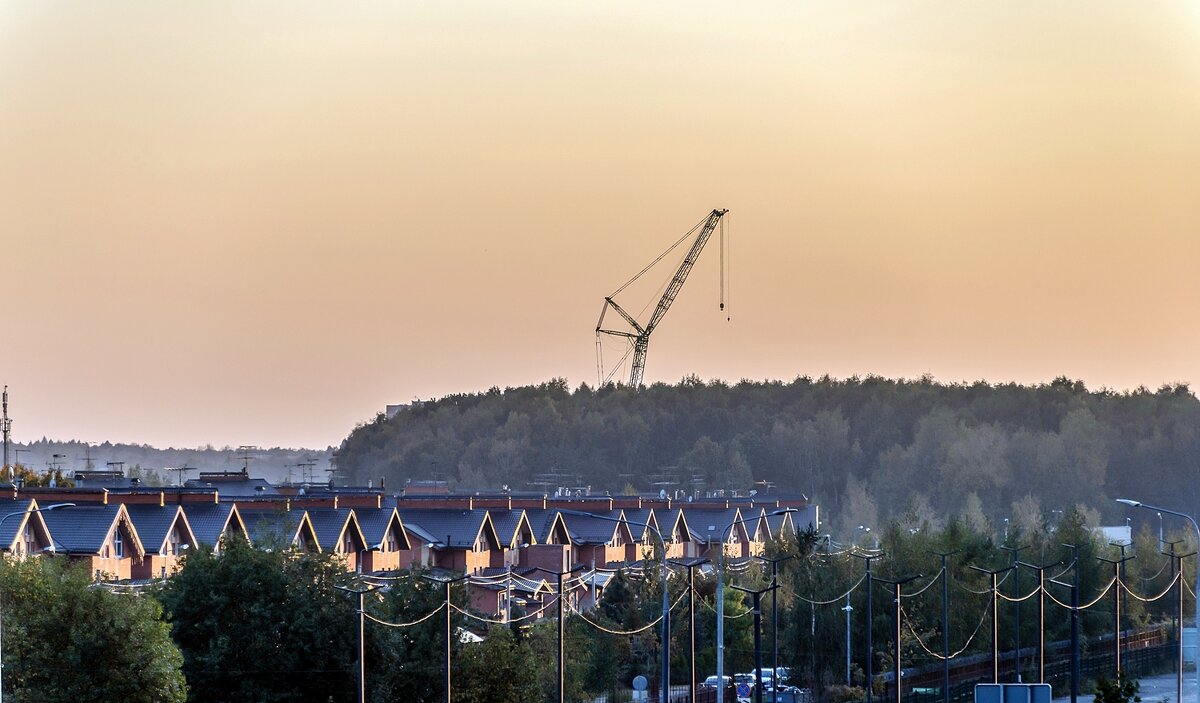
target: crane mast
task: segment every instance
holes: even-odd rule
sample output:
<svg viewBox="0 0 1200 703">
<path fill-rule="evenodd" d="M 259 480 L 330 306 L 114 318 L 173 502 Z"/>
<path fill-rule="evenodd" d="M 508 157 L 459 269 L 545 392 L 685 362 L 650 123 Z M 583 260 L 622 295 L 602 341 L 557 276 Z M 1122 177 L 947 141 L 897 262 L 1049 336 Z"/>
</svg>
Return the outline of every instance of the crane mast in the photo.
<svg viewBox="0 0 1200 703">
<path fill-rule="evenodd" d="M 664 291 L 651 315 L 643 326 L 613 299 L 618 293 L 643 275 L 667 253 L 662 255 L 610 296 L 606 297 L 596 329 L 599 344 L 599 334 L 626 338 L 632 345 L 633 357 L 629 385 L 637 389 L 642 383 L 650 335 L 666 315 L 711 236 L 728 210 L 714 208 L 698 227 L 699 232 Z M 605 316 L 610 309 L 614 311 L 632 328 L 632 332 L 604 327 Z"/>
</svg>

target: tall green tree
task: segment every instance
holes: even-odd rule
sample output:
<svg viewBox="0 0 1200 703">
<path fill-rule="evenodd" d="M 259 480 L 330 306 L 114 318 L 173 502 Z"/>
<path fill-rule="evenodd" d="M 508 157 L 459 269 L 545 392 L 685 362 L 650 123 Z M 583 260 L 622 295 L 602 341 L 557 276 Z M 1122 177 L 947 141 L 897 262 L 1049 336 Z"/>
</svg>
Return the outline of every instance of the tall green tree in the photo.
<svg viewBox="0 0 1200 703">
<path fill-rule="evenodd" d="M 334 587 L 348 582 L 351 576 L 328 555 L 304 554 L 290 550 L 263 550 L 251 548 L 244 540 L 231 540 L 218 555 L 206 549 L 193 550 L 183 561 L 181 570 L 167 582 L 159 595 L 171 624 L 172 635 L 183 654 L 183 669 L 190 686 L 189 700 L 212 702 L 350 701 L 354 699 L 357 648 L 355 602 Z"/>
<path fill-rule="evenodd" d="M 188 698 L 181 653 L 172 640 L 159 603 L 153 598 L 113 593 L 91 583 L 86 567 L 68 565 L 63 559 L 0 560 L 0 593 L 3 597 L 3 680 L 5 700 L 44 703 L 77 703 L 81 701 L 128 701 L 132 703 L 181 703 Z"/>
</svg>

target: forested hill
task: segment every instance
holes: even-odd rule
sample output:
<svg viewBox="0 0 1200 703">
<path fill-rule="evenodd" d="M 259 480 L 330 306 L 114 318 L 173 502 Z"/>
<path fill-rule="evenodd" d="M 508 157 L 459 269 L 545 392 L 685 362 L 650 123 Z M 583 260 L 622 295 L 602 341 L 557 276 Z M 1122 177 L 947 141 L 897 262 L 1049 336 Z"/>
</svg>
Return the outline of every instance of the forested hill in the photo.
<svg viewBox="0 0 1200 703">
<path fill-rule="evenodd" d="M 517 491 L 557 480 L 566 485 L 590 485 L 597 491 L 656 490 L 664 478 L 685 490 L 748 489 L 754 481 L 770 481 L 782 492 L 803 492 L 848 524 L 878 521 L 911 509 L 934 514 L 960 514 L 965 505 L 977 505 L 993 520 L 1011 515 L 1015 500 L 1036 508 L 1026 497 L 1032 495 L 1045 513 L 1082 503 L 1109 513 L 1113 497 L 1132 497 L 1178 507 L 1194 507 L 1200 455 L 1200 403 L 1185 384 L 1123 393 L 1088 390 L 1083 383 L 1063 378 L 1041 385 L 942 384 L 928 379 L 910 381 L 870 377 L 844 380 L 800 378 L 792 382 L 705 383 L 692 377 L 676 385 L 657 384 L 638 390 L 620 386 L 570 389 L 565 381 L 441 398 L 355 428 L 335 455 L 344 478 L 359 483 L 384 476 L 396 487 L 406 479 L 445 479 L 458 488 L 495 489 L 507 484 Z"/>
</svg>

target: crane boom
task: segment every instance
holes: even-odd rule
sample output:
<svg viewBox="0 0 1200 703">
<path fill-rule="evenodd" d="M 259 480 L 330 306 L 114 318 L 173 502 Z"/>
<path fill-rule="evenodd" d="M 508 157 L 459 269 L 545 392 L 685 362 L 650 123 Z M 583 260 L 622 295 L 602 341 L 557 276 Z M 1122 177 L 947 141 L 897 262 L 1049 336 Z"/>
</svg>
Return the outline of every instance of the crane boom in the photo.
<svg viewBox="0 0 1200 703">
<path fill-rule="evenodd" d="M 664 291 L 648 321 L 644 326 L 613 300 L 613 296 L 606 297 L 596 329 L 597 335 L 605 334 L 627 338 L 632 342 L 633 357 L 629 385 L 637 389 L 642 383 L 650 335 L 666 315 L 715 229 L 728 210 L 713 209 L 699 227 L 699 232 Z M 604 328 L 604 317 L 611 307 L 635 332 Z M 636 276 L 634 281 L 648 270 L 649 266 Z"/>
</svg>

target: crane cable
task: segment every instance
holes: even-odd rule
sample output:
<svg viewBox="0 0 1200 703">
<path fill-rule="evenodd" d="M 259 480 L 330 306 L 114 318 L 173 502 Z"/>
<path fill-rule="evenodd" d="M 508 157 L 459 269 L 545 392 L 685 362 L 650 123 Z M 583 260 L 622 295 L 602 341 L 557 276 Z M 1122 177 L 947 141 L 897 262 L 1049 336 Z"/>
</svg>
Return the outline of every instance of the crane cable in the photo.
<svg viewBox="0 0 1200 703">
<path fill-rule="evenodd" d="M 640 271 L 616 290 L 609 297 L 614 298 L 620 293 L 636 281 L 656 265 L 676 248 L 690 237 L 699 228 L 707 221 L 709 216 L 707 215 L 674 243 Z"/>
</svg>

